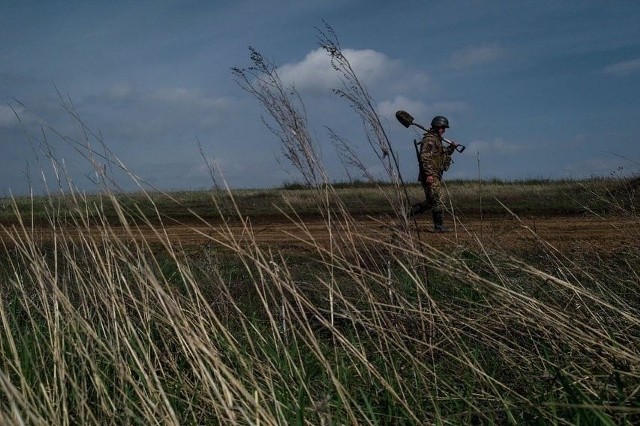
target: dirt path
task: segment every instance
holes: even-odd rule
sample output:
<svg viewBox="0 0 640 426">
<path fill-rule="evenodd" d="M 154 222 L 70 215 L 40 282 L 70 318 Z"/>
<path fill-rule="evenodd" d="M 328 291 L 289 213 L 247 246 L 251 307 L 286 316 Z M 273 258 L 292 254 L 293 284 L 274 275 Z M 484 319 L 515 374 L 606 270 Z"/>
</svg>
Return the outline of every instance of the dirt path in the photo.
<svg viewBox="0 0 640 426">
<path fill-rule="evenodd" d="M 480 244 L 525 249 L 543 241 L 562 251 L 582 251 L 615 252 L 630 246 L 640 247 L 640 221 L 636 218 L 610 217 L 606 219 L 593 216 L 556 216 L 547 218 L 537 217 L 522 218 L 520 222 L 514 218 L 463 218 L 454 225 L 450 219 L 448 225 L 453 228 L 453 232 L 442 234 L 431 233 L 431 224 L 426 216 L 418 220 L 421 240 L 435 246 L 476 246 Z M 303 228 L 284 219 L 254 224 L 244 227 L 239 223 L 204 225 L 165 225 L 162 233 L 172 241 L 186 246 L 202 244 L 212 240 L 226 239 L 231 236 L 237 241 L 253 239 L 258 242 L 280 246 L 292 246 L 301 245 L 301 239 L 325 243 L 330 239 L 330 233 L 324 221 L 317 219 L 305 219 Z M 363 218 L 350 225 L 358 228 L 360 232 L 382 240 L 390 239 L 393 225 L 383 219 Z M 108 229 L 113 236 L 128 239 L 133 234 L 137 240 L 143 237 L 148 241 L 158 241 L 162 238 L 152 228 L 146 226 L 136 228 L 130 233 L 121 227 L 112 227 Z M 60 235 L 62 231 L 55 232 L 49 228 L 36 228 L 32 234 L 35 241 L 50 241 L 56 234 Z M 77 240 L 88 234 L 74 229 L 65 229 L 64 233 Z M 0 238 L 7 243 L 11 240 L 5 231 L 0 231 Z M 91 234 L 97 238 L 100 231 L 91 229 Z"/>
<path fill-rule="evenodd" d="M 453 231 L 445 234 L 432 233 L 432 223 L 426 218 L 421 218 L 418 222 L 420 239 L 433 246 L 477 246 L 478 244 L 525 249 L 543 241 L 560 250 L 610 252 L 618 251 L 630 246 L 640 247 L 640 220 L 627 218 L 609 218 L 564 216 L 546 218 L 526 218 L 519 220 L 504 217 L 487 219 L 471 218 L 447 224 Z M 257 241 L 276 244 L 295 243 L 299 238 L 312 239 L 319 242 L 327 242 L 330 237 L 325 223 L 321 221 L 305 221 L 305 231 L 290 223 L 271 223 L 253 227 L 253 231 Z M 369 218 L 357 221 L 360 231 L 384 240 L 391 236 L 391 228 L 388 222 Z M 183 231 L 179 228 L 175 230 L 178 239 Z M 241 229 L 235 228 L 234 234 L 239 235 Z"/>
</svg>

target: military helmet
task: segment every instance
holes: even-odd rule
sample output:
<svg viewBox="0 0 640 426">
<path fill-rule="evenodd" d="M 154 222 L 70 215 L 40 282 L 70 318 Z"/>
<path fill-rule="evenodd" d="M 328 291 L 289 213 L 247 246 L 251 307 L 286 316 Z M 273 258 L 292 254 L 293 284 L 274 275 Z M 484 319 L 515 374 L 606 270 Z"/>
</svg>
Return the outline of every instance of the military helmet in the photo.
<svg viewBox="0 0 640 426">
<path fill-rule="evenodd" d="M 449 128 L 449 123 L 447 118 L 443 116 L 436 116 L 432 119 L 431 123 L 431 127 L 434 128 L 442 127 Z"/>
</svg>

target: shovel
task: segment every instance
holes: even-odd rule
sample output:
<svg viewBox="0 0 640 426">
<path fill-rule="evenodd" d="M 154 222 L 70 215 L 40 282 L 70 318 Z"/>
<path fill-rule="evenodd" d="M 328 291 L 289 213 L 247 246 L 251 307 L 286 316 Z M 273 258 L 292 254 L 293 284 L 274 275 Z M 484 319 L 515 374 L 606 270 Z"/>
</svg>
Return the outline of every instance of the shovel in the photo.
<svg viewBox="0 0 640 426">
<path fill-rule="evenodd" d="M 403 126 L 407 128 L 413 125 L 425 131 L 429 130 L 423 126 L 414 122 L 414 118 L 406 111 L 398 110 L 395 115 L 397 119 Z M 444 142 L 454 147 L 454 149 L 460 153 L 464 151 L 466 147 L 462 145 L 456 143 L 445 138 L 442 138 Z"/>
</svg>

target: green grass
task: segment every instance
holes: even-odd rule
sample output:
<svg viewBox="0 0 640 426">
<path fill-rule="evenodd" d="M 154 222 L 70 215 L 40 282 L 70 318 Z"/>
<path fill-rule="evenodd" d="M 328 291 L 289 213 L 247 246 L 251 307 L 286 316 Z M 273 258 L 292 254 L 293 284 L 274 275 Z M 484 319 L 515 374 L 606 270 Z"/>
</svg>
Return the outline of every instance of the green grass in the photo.
<svg viewBox="0 0 640 426">
<path fill-rule="evenodd" d="M 620 212 L 634 213 L 639 209 L 638 184 L 637 179 L 612 179 L 595 178 L 584 180 L 559 180 L 485 181 L 457 180 L 446 183 L 446 188 L 457 215 L 506 215 L 505 205 L 516 214 L 542 215 Z M 197 216 L 212 222 L 238 219 L 238 212 L 257 221 L 268 221 L 280 215 L 279 210 L 294 211 L 301 216 L 319 216 L 316 191 L 300 185 L 287 184 L 281 189 L 244 189 L 231 192 L 221 190 L 137 193 L 115 194 L 118 206 L 124 210 L 132 222 L 159 222 L 158 217 L 174 221 L 193 222 Z M 15 219 L 14 206 L 26 218 L 38 224 L 48 224 L 53 213 L 58 221 L 68 215 L 81 213 L 93 220 L 117 224 L 120 220 L 112 202 L 100 194 L 74 195 L 81 200 L 83 212 L 72 212 L 78 205 L 69 194 L 46 197 L 21 197 L 1 200 L 0 223 L 13 223 Z M 370 184 L 360 182 L 352 185 L 343 182 L 332 188 L 330 200 L 338 202 L 352 215 L 393 215 L 394 211 L 389 199 L 399 193 L 398 188 L 381 182 Z M 421 187 L 415 183 L 407 187 L 411 203 L 424 199 Z"/>
</svg>

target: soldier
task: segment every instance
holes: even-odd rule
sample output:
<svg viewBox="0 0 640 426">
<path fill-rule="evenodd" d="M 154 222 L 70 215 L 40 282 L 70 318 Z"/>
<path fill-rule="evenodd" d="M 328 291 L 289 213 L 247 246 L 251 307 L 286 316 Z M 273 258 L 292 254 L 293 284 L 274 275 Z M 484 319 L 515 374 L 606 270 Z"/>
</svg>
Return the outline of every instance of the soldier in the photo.
<svg viewBox="0 0 640 426">
<path fill-rule="evenodd" d="M 447 232 L 448 228 L 443 225 L 443 212 L 445 205 L 445 197 L 444 190 L 441 183 L 443 171 L 447 171 L 451 163 L 451 156 L 456 147 L 454 143 L 445 148 L 443 145 L 443 135 L 449 126 L 448 119 L 442 116 L 435 116 L 431 123 L 431 127 L 424 135 L 420 143 L 419 162 L 420 169 L 419 174 L 419 179 L 424 189 L 426 201 L 413 205 L 410 212 L 410 217 L 432 209 L 432 214 L 435 232 Z"/>
</svg>

